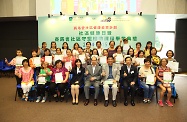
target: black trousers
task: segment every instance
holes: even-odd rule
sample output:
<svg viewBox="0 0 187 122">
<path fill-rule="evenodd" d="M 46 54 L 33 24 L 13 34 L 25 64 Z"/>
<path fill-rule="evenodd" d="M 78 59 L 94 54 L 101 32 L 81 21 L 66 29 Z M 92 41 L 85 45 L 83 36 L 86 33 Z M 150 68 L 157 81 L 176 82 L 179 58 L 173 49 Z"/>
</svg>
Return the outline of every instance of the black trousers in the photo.
<svg viewBox="0 0 187 122">
<path fill-rule="evenodd" d="M 43 96 L 44 98 L 45 94 L 45 90 L 46 91 L 45 87 L 50 85 L 50 82 L 45 83 L 47 84 L 38 84 L 37 87 L 37 95 L 39 96 Z"/>
<path fill-rule="evenodd" d="M 56 92 L 56 88 L 58 88 L 58 90 L 60 93 L 60 95 L 64 95 L 65 94 L 65 90 L 67 86 L 67 83 L 59 83 L 57 84 L 53 82 L 51 82 L 49 86 L 49 94 L 51 95 L 58 94 Z"/>
<path fill-rule="evenodd" d="M 130 82 L 125 81 L 123 82 L 124 90 L 124 95 L 125 101 L 127 101 L 128 91 L 128 90 L 130 86 L 131 100 L 132 101 L 134 101 L 135 91 L 136 90 L 135 85 L 131 85 Z"/>
</svg>

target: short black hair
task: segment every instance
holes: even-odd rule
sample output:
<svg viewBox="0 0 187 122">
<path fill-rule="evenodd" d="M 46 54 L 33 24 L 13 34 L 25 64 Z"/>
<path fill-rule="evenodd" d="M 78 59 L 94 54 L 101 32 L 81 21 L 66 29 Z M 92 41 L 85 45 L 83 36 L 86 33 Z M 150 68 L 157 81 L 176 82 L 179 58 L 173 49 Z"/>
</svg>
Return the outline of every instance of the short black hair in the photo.
<svg viewBox="0 0 187 122">
<path fill-rule="evenodd" d="M 121 52 L 123 52 L 123 47 L 120 45 L 118 45 L 115 49 L 116 53 L 118 51 L 116 50 L 120 47 L 121 48 Z"/>
<path fill-rule="evenodd" d="M 125 62 L 128 58 L 131 59 L 132 62 L 132 58 L 128 56 L 128 57 L 125 58 Z"/>
<path fill-rule="evenodd" d="M 151 63 L 151 59 L 149 58 L 145 58 L 144 61 L 144 63 L 149 62 Z"/>
<path fill-rule="evenodd" d="M 58 49 L 61 51 L 61 48 L 56 48 L 56 52 Z"/>
<path fill-rule="evenodd" d="M 123 42 L 127 41 L 128 43 L 128 39 L 126 37 L 125 39 L 124 37 Z"/>
<path fill-rule="evenodd" d="M 58 60 L 55 62 L 55 66 L 59 63 L 61 63 L 63 67 L 64 63 L 61 61 L 63 60 Z"/>
<path fill-rule="evenodd" d="M 137 46 L 138 45 L 142 46 L 141 42 L 137 42 L 136 45 Z"/>
<path fill-rule="evenodd" d="M 96 46 L 99 42 L 101 45 L 101 41 L 97 41 L 96 44 Z"/>
<path fill-rule="evenodd" d="M 110 40 L 109 45 L 113 42 L 115 46 L 115 41 L 111 41 Z"/>
<path fill-rule="evenodd" d="M 172 58 L 174 56 L 174 52 L 172 50 L 168 50 L 166 53 L 167 58 L 168 56 L 168 52 L 172 52 Z"/>
<path fill-rule="evenodd" d="M 44 53 L 43 57 L 45 57 L 45 52 L 49 51 L 49 56 L 51 56 L 51 52 L 50 49 L 46 48 L 44 51 Z"/>
<path fill-rule="evenodd" d="M 138 52 L 138 56 L 136 57 L 139 57 L 140 53 L 146 54 L 145 53 L 143 50 L 141 50 Z"/>
<path fill-rule="evenodd" d="M 16 49 L 16 53 L 18 51 L 22 52 L 22 50 L 20 49 Z"/>
<path fill-rule="evenodd" d="M 86 46 L 88 43 L 91 45 L 91 42 L 86 42 Z"/>
<path fill-rule="evenodd" d="M 27 62 L 29 66 L 29 60 L 28 59 L 24 59 L 22 62 L 22 64 L 23 66 L 24 62 Z"/>
<path fill-rule="evenodd" d="M 66 54 L 68 50 L 69 51 L 72 53 L 72 50 L 71 49 L 67 49 L 66 52 Z"/>
<path fill-rule="evenodd" d="M 32 49 L 31 53 L 33 52 L 37 52 L 35 53 L 39 52 L 35 49 Z"/>
<path fill-rule="evenodd" d="M 113 56 L 109 56 L 108 55 L 107 60 L 110 58 L 114 59 L 114 57 Z"/>
</svg>

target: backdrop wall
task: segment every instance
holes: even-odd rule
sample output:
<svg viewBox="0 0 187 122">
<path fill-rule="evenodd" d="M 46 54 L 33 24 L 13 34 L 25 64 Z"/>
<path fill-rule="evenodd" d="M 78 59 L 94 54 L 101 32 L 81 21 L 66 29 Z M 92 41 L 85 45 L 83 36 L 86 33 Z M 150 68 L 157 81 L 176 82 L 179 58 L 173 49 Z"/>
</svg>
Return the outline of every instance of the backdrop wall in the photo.
<svg viewBox="0 0 187 122">
<path fill-rule="evenodd" d="M 67 41 L 72 49 L 73 43 L 77 42 L 84 48 L 85 48 L 85 44 L 88 40 L 92 43 L 92 47 L 95 47 L 95 43 L 99 40 L 102 41 L 102 45 L 104 48 L 108 48 L 108 43 L 112 40 L 116 41 L 116 45 L 118 45 L 120 40 L 120 38 L 128 38 L 130 43 L 134 49 L 135 47 L 136 42 L 141 42 L 143 46 L 142 49 L 144 48 L 147 41 L 152 41 L 154 46 L 155 34 L 155 16 L 153 15 L 143 15 L 145 16 L 130 15 L 126 16 L 122 15 L 117 15 L 115 16 L 57 16 L 49 18 L 47 17 L 39 17 L 38 20 L 38 30 L 39 46 L 41 47 L 42 42 L 47 42 L 49 48 L 51 40 L 52 41 L 56 41 L 58 47 L 61 47 L 63 42 Z"/>
</svg>

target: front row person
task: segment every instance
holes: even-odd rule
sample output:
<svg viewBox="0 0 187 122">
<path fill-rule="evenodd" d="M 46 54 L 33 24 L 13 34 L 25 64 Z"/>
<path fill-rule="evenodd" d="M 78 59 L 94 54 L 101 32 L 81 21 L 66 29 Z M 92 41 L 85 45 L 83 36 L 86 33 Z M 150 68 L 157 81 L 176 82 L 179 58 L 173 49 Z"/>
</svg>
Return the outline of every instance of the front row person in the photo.
<svg viewBox="0 0 187 122">
<path fill-rule="evenodd" d="M 76 59 L 75 62 L 75 67 L 70 71 L 72 72 L 70 72 L 73 76 L 70 82 L 71 88 L 71 92 L 73 100 L 72 99 L 72 104 L 74 105 L 78 105 L 78 101 L 79 91 L 80 86 L 82 86 L 84 82 L 84 78 L 83 80 L 84 77 L 85 69 L 86 68 L 82 67 L 82 63 L 80 59 Z"/>
<path fill-rule="evenodd" d="M 114 61 L 114 57 L 110 56 L 106 58 L 108 59 L 107 60 L 108 64 L 102 66 L 102 81 L 101 81 L 103 84 L 105 99 L 105 101 L 104 106 L 107 107 L 109 103 L 108 96 L 109 92 L 109 88 L 112 87 L 112 104 L 115 108 L 117 105 L 116 100 L 117 90 L 118 92 L 118 87 L 117 85 L 119 81 L 120 75 L 120 69 L 118 65 L 113 63 Z"/>
<path fill-rule="evenodd" d="M 158 84 L 157 82 L 158 85 L 161 89 L 160 96 L 160 100 L 158 102 L 159 106 L 163 107 L 164 105 L 162 101 L 164 96 L 164 94 L 166 91 L 167 89 L 167 97 L 166 104 L 171 107 L 173 107 L 173 105 L 170 101 L 171 95 L 172 95 L 170 83 L 168 83 L 164 82 L 163 78 L 164 74 L 164 72 L 171 72 L 171 69 L 165 65 L 169 64 L 168 63 L 168 60 L 166 58 L 162 58 L 164 59 L 161 59 L 160 64 L 161 65 L 157 67 L 156 72 L 156 76 L 158 80 Z"/>
<path fill-rule="evenodd" d="M 97 104 L 98 93 L 99 95 L 99 89 L 101 77 L 101 70 L 102 72 L 101 65 L 100 67 L 97 63 L 97 59 L 96 57 L 92 57 L 91 60 L 91 65 L 88 65 L 85 71 L 85 76 L 86 76 L 85 80 L 85 84 L 84 89 L 86 100 L 84 104 L 86 107 L 89 103 L 89 90 L 91 85 L 93 85 L 95 89 L 94 102 L 94 106 L 97 106 L 98 102 Z"/>
<path fill-rule="evenodd" d="M 145 65 L 141 67 L 139 71 L 140 85 L 143 86 L 144 94 L 144 98 L 143 103 L 151 103 L 151 99 L 154 92 L 155 87 L 154 85 L 156 81 L 155 71 L 154 70 L 151 66 L 151 60 L 149 58 L 145 58 L 147 59 L 144 59 L 144 63 Z"/>
<path fill-rule="evenodd" d="M 21 87 L 23 91 L 22 101 L 23 100 L 27 101 L 28 99 L 29 92 L 31 88 L 34 83 L 33 76 L 34 72 L 32 68 L 30 67 L 29 66 L 29 61 L 28 59 L 24 59 L 22 62 L 23 67 L 19 70 L 19 74 L 17 71 L 15 75 L 19 77 L 20 78 L 22 78 L 21 85 Z"/>
<path fill-rule="evenodd" d="M 51 99 L 52 95 L 53 95 L 56 101 L 57 103 L 59 99 L 59 97 L 61 102 L 62 102 L 64 97 L 64 92 L 68 84 L 68 80 L 69 74 L 68 70 L 63 66 L 63 62 L 61 60 L 57 60 L 55 63 L 55 68 L 52 69 L 52 78 L 51 82 L 49 86 L 49 102 L 51 102 Z M 58 98 L 58 93 L 56 91 L 56 87 L 60 93 L 60 95 Z"/>
<path fill-rule="evenodd" d="M 52 71 L 48 68 L 46 67 L 48 67 L 48 63 L 47 62 L 43 62 L 41 67 L 40 72 L 38 76 L 38 81 L 37 90 L 37 94 L 38 96 L 36 101 L 37 103 L 41 101 L 43 104 L 46 100 L 45 91 L 45 87 L 50 85 L 50 76 L 52 73 Z"/>
<path fill-rule="evenodd" d="M 132 65 L 132 58 L 130 57 L 126 57 L 125 60 L 126 64 L 123 66 L 122 67 L 120 73 L 120 78 L 122 78 L 122 83 L 119 84 L 123 85 L 124 89 L 124 95 L 125 99 L 124 104 L 126 107 L 128 104 L 127 98 L 128 94 L 128 89 L 130 86 L 131 96 L 131 105 L 134 106 L 135 106 L 134 99 L 135 91 L 136 87 L 135 89 L 135 84 L 137 80 L 138 75 L 137 70 L 137 68 L 136 67 Z"/>
</svg>

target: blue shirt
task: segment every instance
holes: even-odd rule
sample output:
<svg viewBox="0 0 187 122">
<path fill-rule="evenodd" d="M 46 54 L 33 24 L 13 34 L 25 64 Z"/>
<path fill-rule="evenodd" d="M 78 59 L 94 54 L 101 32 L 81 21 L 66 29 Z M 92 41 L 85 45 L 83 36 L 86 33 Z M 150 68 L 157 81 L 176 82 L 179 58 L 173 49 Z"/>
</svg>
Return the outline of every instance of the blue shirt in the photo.
<svg viewBox="0 0 187 122">
<path fill-rule="evenodd" d="M 113 79 L 112 70 L 112 66 L 109 66 L 109 75 L 107 79 Z"/>
</svg>

